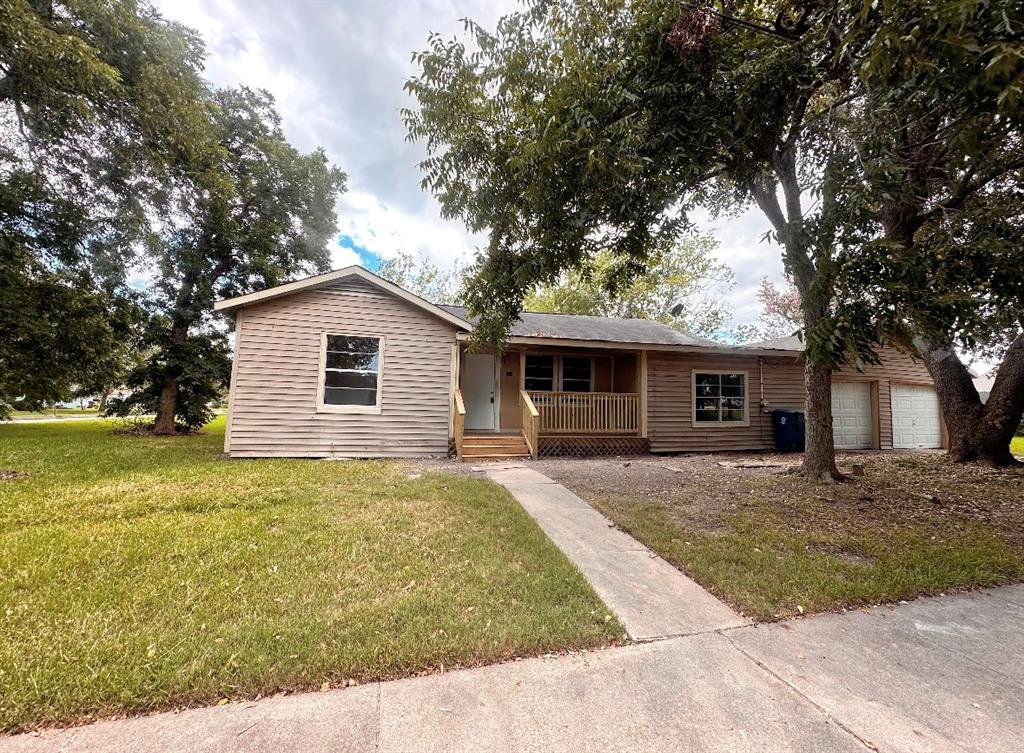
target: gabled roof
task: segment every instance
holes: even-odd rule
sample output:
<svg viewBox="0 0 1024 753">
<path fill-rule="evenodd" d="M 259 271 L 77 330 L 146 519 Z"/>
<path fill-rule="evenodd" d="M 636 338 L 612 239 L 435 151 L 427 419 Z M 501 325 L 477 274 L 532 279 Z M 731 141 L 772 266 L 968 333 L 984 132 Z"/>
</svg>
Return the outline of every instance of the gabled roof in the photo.
<svg viewBox="0 0 1024 753">
<path fill-rule="evenodd" d="M 513 324 L 509 334 L 513 337 L 520 337 L 629 343 L 636 344 L 672 345 L 722 348 L 722 344 L 711 340 L 686 333 L 652 320 L 626 319 L 581 315 L 523 312 L 519 321 Z M 462 319 L 475 324 L 466 307 L 443 305 L 441 307 Z"/>
<path fill-rule="evenodd" d="M 761 350 L 776 350 L 794 352 L 803 352 L 805 348 L 804 343 L 801 338 L 794 335 L 745 344 L 737 347 L 742 349 Z"/>
<path fill-rule="evenodd" d="M 469 331 L 472 327 L 470 323 L 448 311 L 417 296 L 357 265 L 340 269 L 280 285 L 260 291 L 215 302 L 213 310 L 229 313 L 248 305 L 273 299 L 301 291 L 315 289 L 328 286 L 340 280 L 353 277 L 359 278 L 377 286 L 394 295 L 460 328 Z"/>
<path fill-rule="evenodd" d="M 737 348 L 677 330 L 656 321 L 639 319 L 624 319 L 594 316 L 524 312 L 509 332 L 511 341 L 558 341 L 577 342 L 581 347 L 585 344 L 628 344 L 669 349 L 707 349 L 719 352 L 735 352 Z M 287 283 L 261 291 L 215 302 L 215 311 L 231 313 L 245 306 L 278 298 L 302 291 L 326 287 L 343 279 L 355 277 L 368 282 L 468 332 L 472 330 L 475 322 L 465 307 L 433 304 L 357 265 Z M 757 344 L 745 347 L 754 348 Z"/>
</svg>

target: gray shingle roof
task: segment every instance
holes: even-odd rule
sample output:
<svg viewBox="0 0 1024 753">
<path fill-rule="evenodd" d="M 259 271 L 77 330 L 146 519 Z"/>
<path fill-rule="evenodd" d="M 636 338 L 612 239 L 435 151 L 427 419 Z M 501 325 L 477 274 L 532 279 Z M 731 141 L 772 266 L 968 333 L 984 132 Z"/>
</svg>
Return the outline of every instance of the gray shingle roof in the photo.
<svg viewBox="0 0 1024 753">
<path fill-rule="evenodd" d="M 738 347 L 743 348 L 765 350 L 780 350 L 798 352 L 804 351 L 804 343 L 798 336 L 788 336 L 745 344 Z"/>
<path fill-rule="evenodd" d="M 638 319 L 623 319 L 581 315 L 523 312 L 520 319 L 512 327 L 510 334 L 514 336 L 645 344 L 693 346 L 723 348 L 722 344 L 709 339 L 682 332 L 655 321 Z M 470 322 L 474 322 L 465 307 L 442 305 L 443 309 Z"/>
</svg>

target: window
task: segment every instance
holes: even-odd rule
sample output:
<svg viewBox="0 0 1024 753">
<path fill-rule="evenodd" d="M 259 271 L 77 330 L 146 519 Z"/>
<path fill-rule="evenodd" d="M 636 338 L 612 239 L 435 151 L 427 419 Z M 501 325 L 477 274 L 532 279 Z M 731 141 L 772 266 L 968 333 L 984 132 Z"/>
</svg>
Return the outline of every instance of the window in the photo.
<svg viewBox="0 0 1024 753">
<path fill-rule="evenodd" d="M 746 423 L 746 373 L 706 372 L 693 372 L 693 393 L 694 397 L 693 418 L 694 423 Z"/>
<path fill-rule="evenodd" d="M 379 412 L 381 368 L 383 345 L 383 338 L 326 334 L 322 336 L 321 410 L 349 412 Z"/>
<path fill-rule="evenodd" d="M 525 390 L 530 391 L 554 391 L 554 356 L 532 355 L 526 354 L 525 359 Z"/>
<path fill-rule="evenodd" d="M 569 392 L 591 392 L 592 362 L 590 357 L 562 356 L 562 390 Z"/>
</svg>

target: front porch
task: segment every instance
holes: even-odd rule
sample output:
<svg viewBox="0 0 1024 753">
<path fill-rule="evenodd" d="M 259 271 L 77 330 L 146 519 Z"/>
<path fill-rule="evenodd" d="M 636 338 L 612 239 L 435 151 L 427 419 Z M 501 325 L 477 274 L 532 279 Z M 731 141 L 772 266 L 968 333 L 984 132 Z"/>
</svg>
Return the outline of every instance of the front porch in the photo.
<svg viewBox="0 0 1024 753">
<path fill-rule="evenodd" d="M 462 345 L 456 354 L 453 387 L 452 436 L 456 457 L 492 457 L 558 455 L 632 454 L 646 452 L 646 354 L 642 351 L 540 347 L 511 349 L 500 355 L 489 353 L 471 353 Z"/>
</svg>

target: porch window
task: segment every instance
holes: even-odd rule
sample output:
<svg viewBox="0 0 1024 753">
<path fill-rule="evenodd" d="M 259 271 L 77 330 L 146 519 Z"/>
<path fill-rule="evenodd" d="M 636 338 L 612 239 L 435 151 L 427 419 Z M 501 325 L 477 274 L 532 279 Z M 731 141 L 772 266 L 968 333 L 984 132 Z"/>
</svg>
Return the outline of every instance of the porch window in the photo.
<svg viewBox="0 0 1024 753">
<path fill-rule="evenodd" d="M 568 392 L 592 392 L 592 361 L 590 357 L 562 356 L 562 390 Z"/>
<path fill-rule="evenodd" d="M 693 421 L 698 424 L 719 423 L 745 424 L 747 420 L 747 405 L 746 372 L 693 372 Z"/>
<path fill-rule="evenodd" d="M 526 391 L 554 391 L 554 356 L 534 355 L 526 354 L 525 359 L 525 366 L 524 383 Z"/>
<path fill-rule="evenodd" d="M 321 344 L 320 398 L 318 408 L 325 411 L 350 412 L 380 412 L 380 394 L 383 353 L 383 338 L 332 334 L 323 334 Z"/>
</svg>

